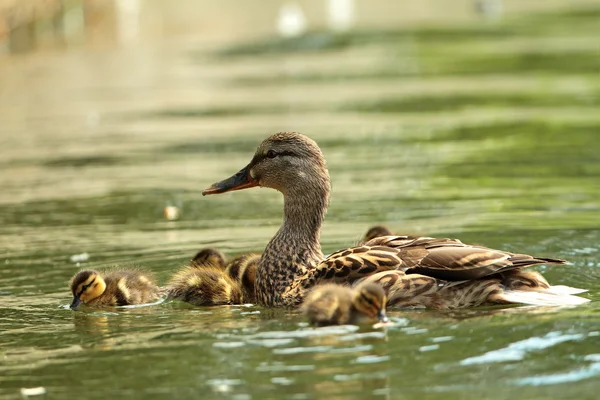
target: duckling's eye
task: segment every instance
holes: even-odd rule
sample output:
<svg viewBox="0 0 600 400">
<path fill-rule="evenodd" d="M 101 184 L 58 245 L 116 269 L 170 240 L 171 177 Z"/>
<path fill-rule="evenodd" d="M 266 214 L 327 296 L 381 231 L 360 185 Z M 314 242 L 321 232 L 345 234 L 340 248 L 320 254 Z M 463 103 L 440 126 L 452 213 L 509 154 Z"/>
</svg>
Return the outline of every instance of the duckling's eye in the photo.
<svg viewBox="0 0 600 400">
<path fill-rule="evenodd" d="M 95 281 L 95 278 L 93 281 L 88 284 L 83 286 L 81 290 L 81 294 L 82 293 L 90 287 Z"/>
<path fill-rule="evenodd" d="M 266 154 L 267 159 L 268 158 L 272 158 L 270 159 L 277 157 L 277 152 L 273 150 L 269 150 Z"/>
</svg>

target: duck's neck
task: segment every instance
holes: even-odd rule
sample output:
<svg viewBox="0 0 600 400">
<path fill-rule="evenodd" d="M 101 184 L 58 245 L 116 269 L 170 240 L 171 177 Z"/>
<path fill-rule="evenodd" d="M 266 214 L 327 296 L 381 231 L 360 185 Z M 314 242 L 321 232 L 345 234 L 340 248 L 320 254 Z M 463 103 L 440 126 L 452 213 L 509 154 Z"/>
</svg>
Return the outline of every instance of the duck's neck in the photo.
<svg viewBox="0 0 600 400">
<path fill-rule="evenodd" d="M 295 280 L 304 275 L 308 269 L 312 268 L 323 259 L 320 242 L 320 232 L 329 201 L 330 184 L 328 178 L 315 187 L 295 187 L 284 194 L 284 217 L 282 225 L 265 249 L 257 272 L 256 287 L 257 298 L 261 304 L 268 306 L 289 306 L 302 299 L 294 299 L 295 294 L 289 293 L 289 289 Z"/>
<path fill-rule="evenodd" d="M 304 253 L 307 258 L 306 263 L 322 260 L 323 256 L 320 243 L 320 233 L 329 200 L 329 191 L 316 197 L 314 192 L 310 193 L 295 193 L 284 196 L 284 217 L 283 222 L 279 230 L 269 244 L 270 246 L 275 242 L 285 243 L 289 253 L 297 254 L 300 252 Z"/>
</svg>

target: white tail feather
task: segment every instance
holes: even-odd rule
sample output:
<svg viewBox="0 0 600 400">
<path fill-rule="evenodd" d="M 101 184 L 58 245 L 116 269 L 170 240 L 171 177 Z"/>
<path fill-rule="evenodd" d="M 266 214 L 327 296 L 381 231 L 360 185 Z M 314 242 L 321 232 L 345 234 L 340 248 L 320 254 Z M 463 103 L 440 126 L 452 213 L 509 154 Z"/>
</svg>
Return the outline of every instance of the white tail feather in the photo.
<svg viewBox="0 0 600 400">
<path fill-rule="evenodd" d="M 505 290 L 502 296 L 507 302 L 514 303 L 518 303 L 541 306 L 552 306 L 575 305 L 585 304 L 591 300 L 584 298 L 567 294 L 561 294 L 545 293 L 529 291 L 509 290 Z"/>
<path fill-rule="evenodd" d="M 577 288 L 564 285 L 553 285 L 548 289 L 543 292 L 558 295 L 571 295 L 583 293 L 587 292 L 589 290 Z"/>
</svg>

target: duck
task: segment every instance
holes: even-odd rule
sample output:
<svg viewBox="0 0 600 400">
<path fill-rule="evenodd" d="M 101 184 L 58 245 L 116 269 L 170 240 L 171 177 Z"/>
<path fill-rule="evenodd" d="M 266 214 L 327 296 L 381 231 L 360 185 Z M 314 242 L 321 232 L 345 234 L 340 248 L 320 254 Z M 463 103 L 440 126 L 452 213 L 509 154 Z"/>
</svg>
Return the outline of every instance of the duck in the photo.
<svg viewBox="0 0 600 400">
<path fill-rule="evenodd" d="M 377 320 L 386 325 L 389 321 L 385 311 L 386 301 L 386 295 L 382 286 L 368 282 L 359 285 L 354 288 L 337 284 L 324 284 L 315 286 L 308 294 L 300 308 L 302 314 L 306 316 L 311 324 L 318 326 L 356 324 Z"/>
<path fill-rule="evenodd" d="M 272 135 L 260 143 L 250 163 L 232 176 L 216 183 L 203 190 L 202 195 L 213 195 L 260 186 L 274 189 L 282 193 L 284 200 L 282 224 L 265 248 L 256 272 L 255 293 L 257 304 L 267 307 L 299 307 L 310 288 L 322 283 L 337 283 L 354 284 L 374 274 L 379 278 L 396 276 L 387 288 L 389 305 L 395 300 L 388 293 L 399 293 L 410 298 L 418 299 L 418 291 L 423 289 L 422 280 L 427 282 L 426 287 L 436 282 L 443 285 L 430 288 L 427 297 L 433 296 L 444 288 L 453 288 L 453 296 L 458 299 L 468 291 L 472 292 L 471 300 L 467 302 L 444 300 L 447 308 L 461 308 L 489 304 L 581 304 L 590 300 L 569 294 L 538 291 L 532 292 L 508 288 L 501 285 L 502 273 L 544 263 L 565 264 L 563 259 L 541 258 L 466 244 L 457 239 L 414 236 L 384 236 L 373 238 L 362 245 L 338 251 L 325 258 L 320 245 L 320 233 L 330 198 L 331 185 L 325 159 L 317 143 L 305 135 L 295 132 L 282 132 Z M 500 281 L 497 292 L 484 290 L 490 283 Z M 427 301 L 413 306 L 428 306 Z M 468 285 L 458 284 L 468 280 Z"/>
<path fill-rule="evenodd" d="M 120 306 L 142 304 L 159 300 L 161 296 L 161 290 L 156 284 L 153 275 L 139 269 L 116 269 L 112 270 L 101 271 L 91 270 L 83 270 L 74 275 L 70 282 L 70 286 L 73 298 L 70 308 L 75 309 L 82 303 L 91 306 Z"/>
</svg>

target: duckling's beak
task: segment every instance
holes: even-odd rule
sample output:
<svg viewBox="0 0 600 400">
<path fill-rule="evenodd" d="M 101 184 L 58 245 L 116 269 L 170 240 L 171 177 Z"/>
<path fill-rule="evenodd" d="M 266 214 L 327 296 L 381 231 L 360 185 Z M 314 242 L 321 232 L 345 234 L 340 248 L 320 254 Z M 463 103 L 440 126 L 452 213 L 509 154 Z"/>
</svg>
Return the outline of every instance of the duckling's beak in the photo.
<svg viewBox="0 0 600 400">
<path fill-rule="evenodd" d="M 378 313 L 377 317 L 378 317 L 379 322 L 383 323 L 387 323 L 389 322 L 389 318 L 388 318 L 384 309 L 381 309 Z"/>
<path fill-rule="evenodd" d="M 218 194 L 238 190 L 254 187 L 259 185 L 258 180 L 252 178 L 249 173 L 250 165 L 248 165 L 237 173 L 229 178 L 213 184 L 212 186 L 206 189 L 202 193 L 203 195 Z"/>
<path fill-rule="evenodd" d="M 74 296 L 73 300 L 70 306 L 71 309 L 73 309 L 77 307 L 81 302 L 80 298 L 78 296 Z"/>
</svg>

